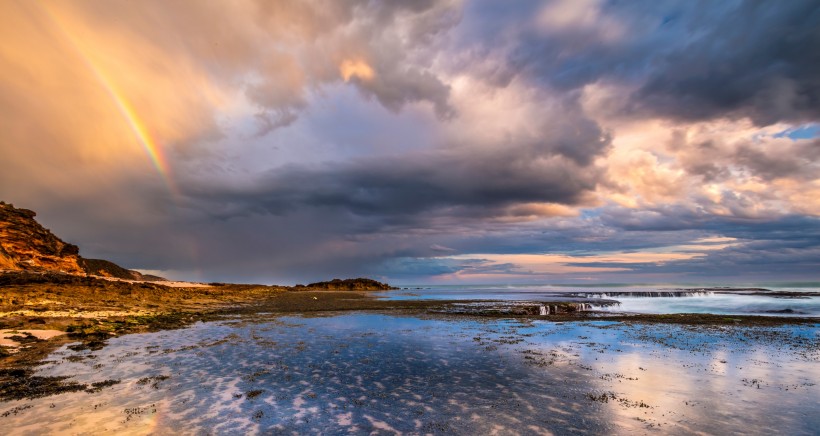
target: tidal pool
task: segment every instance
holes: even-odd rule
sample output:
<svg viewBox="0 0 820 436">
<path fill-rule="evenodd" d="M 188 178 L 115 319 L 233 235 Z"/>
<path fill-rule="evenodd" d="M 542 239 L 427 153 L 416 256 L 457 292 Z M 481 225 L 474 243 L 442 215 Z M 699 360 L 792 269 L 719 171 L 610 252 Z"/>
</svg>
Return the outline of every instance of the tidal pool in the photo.
<svg viewBox="0 0 820 436">
<path fill-rule="evenodd" d="M 147 434 L 338 434 L 342 433 L 571 434 L 668 433 L 817 434 L 820 424 L 816 409 L 820 401 L 820 338 L 817 326 L 749 327 L 697 327 L 591 322 L 563 323 L 416 317 L 350 313 L 321 317 L 254 316 L 194 325 L 186 329 L 113 338 L 100 350 L 73 351 L 66 346 L 54 352 L 38 370 L 40 376 L 68 376 L 80 383 L 120 380 L 96 393 L 77 392 L 0 404 L 0 434 L 108 433 Z"/>
</svg>

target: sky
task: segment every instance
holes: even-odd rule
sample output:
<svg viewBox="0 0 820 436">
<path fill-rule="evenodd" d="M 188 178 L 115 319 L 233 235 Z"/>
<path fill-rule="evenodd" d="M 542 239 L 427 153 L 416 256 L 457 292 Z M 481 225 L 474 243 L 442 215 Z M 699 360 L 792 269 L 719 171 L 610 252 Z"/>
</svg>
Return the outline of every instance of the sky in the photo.
<svg viewBox="0 0 820 436">
<path fill-rule="evenodd" d="M 102 0 L 48 2 L 9 0 L 0 2 L 0 199 L 38 212 L 38 220 L 63 239 L 81 246 L 81 254 L 175 279 L 289 284 L 364 275 L 399 284 L 536 283 L 728 283 L 820 281 L 820 3 L 815 1 L 417 0 L 138 1 Z"/>
</svg>

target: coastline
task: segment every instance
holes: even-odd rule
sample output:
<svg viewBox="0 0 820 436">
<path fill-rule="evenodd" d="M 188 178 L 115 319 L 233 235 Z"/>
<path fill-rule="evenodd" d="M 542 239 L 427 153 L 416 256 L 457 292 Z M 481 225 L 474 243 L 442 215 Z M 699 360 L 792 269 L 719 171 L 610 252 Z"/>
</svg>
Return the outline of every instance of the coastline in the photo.
<svg viewBox="0 0 820 436">
<path fill-rule="evenodd" d="M 131 334 L 184 328 L 198 322 L 223 320 L 238 316 L 256 316 L 317 315 L 362 312 L 444 319 L 497 319 L 538 320 L 557 323 L 595 321 L 613 322 L 625 325 L 672 324 L 706 328 L 726 326 L 753 328 L 793 325 L 817 325 L 820 321 L 816 318 L 698 314 L 627 314 L 584 310 L 585 305 L 566 301 L 540 301 L 509 306 L 508 302 L 489 300 L 391 300 L 378 298 L 382 290 L 326 290 L 302 286 L 296 287 L 226 284 L 168 287 L 159 282 L 120 281 L 101 278 L 60 275 L 51 275 L 44 280 L 20 275 L 6 278 L 0 290 L 0 329 L 22 342 L 16 347 L 0 346 L 0 401 L 19 398 L 30 398 L 62 392 L 65 386 L 57 381 L 51 384 L 32 383 L 33 371 L 49 353 L 66 344 L 78 342 L 77 348 L 100 349 L 111 338 Z M 45 339 L 36 338 L 39 331 L 64 332 Z M 549 315 L 539 315 L 539 307 L 552 307 Z"/>
<path fill-rule="evenodd" d="M 806 416 L 805 406 L 817 395 L 810 369 L 820 356 L 816 318 L 698 314 L 648 315 L 595 310 L 611 303 L 606 298 L 520 301 L 480 299 L 394 300 L 380 289 L 362 290 L 227 284 L 170 288 L 159 282 L 139 282 L 64 275 L 39 276 L 27 282 L 24 275 L 0 279 L 0 329 L 18 348 L 0 347 L 0 426 L 21 434 L 36 428 L 59 432 L 103 428 L 115 432 L 151 432 L 158 421 L 165 432 L 205 431 L 215 425 L 250 432 L 314 433 L 328 428 L 340 431 L 477 434 L 490 425 L 512 432 L 540 429 L 602 433 L 646 431 L 657 428 L 704 429 L 730 415 L 755 419 L 747 404 L 770 404 L 775 394 L 780 418 L 755 424 L 761 428 L 802 430 L 812 426 L 811 420 L 793 418 L 786 410 Z M 733 390 L 714 390 L 704 399 L 698 386 L 719 386 L 728 382 Z M 745 422 L 721 424 L 728 433 L 749 425 Z M 658 399 L 658 380 L 671 389 L 661 388 L 667 400 Z M 463 408 L 483 411 L 460 419 Z M 533 412 L 547 407 L 549 415 Z M 46 412 L 48 423 L 37 419 Z"/>
<path fill-rule="evenodd" d="M 50 432 L 185 433 L 260 433 L 426 433 L 483 434 L 490 426 L 502 433 L 578 433 L 601 434 L 702 432 L 728 434 L 737 432 L 805 434 L 818 423 L 811 407 L 820 393 L 813 376 L 820 353 L 814 327 L 796 325 L 747 327 L 624 323 L 591 319 L 557 323 L 529 318 L 496 318 L 395 311 L 317 311 L 311 312 L 236 314 L 184 328 L 110 338 L 106 343 L 68 344 L 51 353 L 34 371 L 16 373 L 28 385 L 0 404 L 0 427 L 19 435 L 36 428 Z M 755 413 L 765 405 L 770 415 Z"/>
</svg>

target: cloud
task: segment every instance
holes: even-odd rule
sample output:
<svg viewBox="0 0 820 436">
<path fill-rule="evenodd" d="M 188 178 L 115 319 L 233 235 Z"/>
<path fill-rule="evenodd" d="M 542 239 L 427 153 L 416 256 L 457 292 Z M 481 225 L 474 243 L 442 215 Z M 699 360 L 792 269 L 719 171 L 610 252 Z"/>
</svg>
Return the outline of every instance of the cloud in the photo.
<svg viewBox="0 0 820 436">
<path fill-rule="evenodd" d="M 1 199 L 36 210 L 45 223 L 92 257 L 106 257 L 132 267 L 169 271 L 177 277 L 210 280 L 305 281 L 344 275 L 371 275 L 383 278 L 513 280 L 643 277 L 670 279 L 737 271 L 764 271 L 810 277 L 816 264 L 816 218 L 820 213 L 820 141 L 811 127 L 818 123 L 818 6 L 810 1 L 693 3 L 658 1 L 484 1 L 248 0 L 222 4 L 160 1 L 53 3 L 6 2 L 0 5 Z M 667 258 L 670 247 L 688 247 L 687 258 Z"/>
<path fill-rule="evenodd" d="M 455 249 L 436 244 L 430 245 L 430 249 L 437 252 L 453 252 L 457 251 Z"/>
<path fill-rule="evenodd" d="M 592 169 L 582 171 L 571 161 L 558 154 L 532 154 L 508 148 L 502 152 L 496 151 L 467 155 L 451 151 L 398 156 L 393 158 L 363 159 L 352 162 L 307 166 L 287 166 L 268 171 L 251 187 L 238 190 L 209 185 L 198 192 L 188 189 L 192 196 L 205 203 L 236 203 L 239 213 L 259 213 L 282 214 L 306 208 L 332 208 L 360 216 L 381 218 L 393 222 L 427 216 L 475 214 L 479 217 L 503 216 L 509 213 L 521 215 L 523 206 L 510 207 L 522 203 L 578 205 L 590 200 L 588 196 L 595 188 L 597 172 Z M 555 214 L 558 207 L 532 206 L 527 210 L 531 214 Z"/>
<path fill-rule="evenodd" d="M 815 2 L 808 1 L 796 1 L 780 5 L 752 2 L 741 2 L 726 6 L 716 14 L 708 15 L 690 13 L 672 18 L 673 25 L 682 29 L 698 26 L 698 34 L 691 37 L 682 45 L 659 57 L 647 80 L 633 96 L 634 104 L 649 111 L 660 112 L 682 119 L 706 119 L 723 116 L 750 117 L 757 125 L 768 125 L 781 121 L 801 122 L 818 119 L 820 95 L 820 63 L 812 48 L 820 42 L 820 10 Z"/>
<path fill-rule="evenodd" d="M 465 34 L 476 56 L 492 54 L 509 67 L 488 69 L 487 77 L 507 84 L 514 76 L 526 77 L 565 92 L 602 82 L 620 86 L 620 98 L 614 110 L 640 117 L 661 115 L 677 120 L 696 121 L 723 117 L 750 118 L 758 125 L 768 125 L 783 121 L 797 123 L 817 119 L 820 95 L 820 64 L 812 48 L 820 42 L 818 8 L 814 1 L 797 1 L 778 5 L 753 2 L 727 2 L 708 6 L 692 3 L 646 1 L 638 2 L 591 1 L 551 1 L 542 6 L 535 2 L 518 3 L 512 9 L 518 27 L 486 26 L 482 35 Z M 473 8 L 478 20 L 490 20 L 499 14 L 493 7 Z M 504 52 L 491 49 L 500 40 Z M 477 40 L 484 48 L 475 47 Z"/>
</svg>

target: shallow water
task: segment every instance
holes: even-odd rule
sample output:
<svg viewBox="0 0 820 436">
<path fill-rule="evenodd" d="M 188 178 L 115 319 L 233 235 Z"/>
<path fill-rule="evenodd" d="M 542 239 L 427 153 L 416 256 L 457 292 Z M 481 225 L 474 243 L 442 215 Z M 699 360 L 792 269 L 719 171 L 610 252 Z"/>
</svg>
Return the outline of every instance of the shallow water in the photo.
<svg viewBox="0 0 820 436">
<path fill-rule="evenodd" d="M 713 294 L 713 295 L 693 297 L 663 298 L 618 297 L 614 298 L 622 304 L 604 309 L 605 310 L 636 313 L 705 313 L 722 314 L 784 316 L 815 317 L 820 316 L 820 297 L 808 297 L 797 299 L 776 298 L 763 296 L 747 295 Z"/>
<path fill-rule="evenodd" d="M 92 394 L 82 392 L 0 404 L 0 434 L 100 433 L 109 432 L 138 434 L 365 433 L 549 434 L 675 433 L 816 434 L 820 421 L 815 409 L 820 400 L 819 332 L 817 325 L 769 328 L 648 326 L 601 322 L 562 323 L 403 317 L 373 314 L 343 314 L 325 317 L 258 317 L 199 324 L 187 329 L 114 338 L 103 350 L 74 352 L 65 347 L 52 354 L 37 375 L 68 375 L 82 384 L 117 378 L 121 383 Z"/>
<path fill-rule="evenodd" d="M 469 300 L 538 301 L 579 301 L 571 294 L 592 294 L 620 302 L 619 306 L 609 307 L 605 310 L 621 312 L 661 314 L 678 313 L 702 313 L 746 315 L 820 317 L 820 297 L 807 295 L 796 298 L 782 298 L 774 296 L 729 294 L 710 292 L 694 292 L 690 295 L 671 297 L 638 297 L 617 295 L 626 292 L 657 294 L 674 292 L 682 286 L 632 285 L 614 285 L 581 287 L 571 286 L 539 285 L 482 285 L 474 286 L 461 285 L 457 286 L 442 286 L 416 287 L 380 293 L 380 298 L 391 300 L 408 300 L 417 299 L 440 300 L 458 299 Z M 819 292 L 820 288 L 814 287 L 768 287 L 773 291 L 800 293 Z M 589 298 L 588 301 L 595 302 L 599 298 Z M 690 286 L 696 290 L 700 286 Z"/>
</svg>

